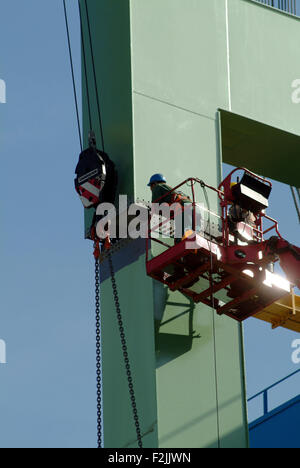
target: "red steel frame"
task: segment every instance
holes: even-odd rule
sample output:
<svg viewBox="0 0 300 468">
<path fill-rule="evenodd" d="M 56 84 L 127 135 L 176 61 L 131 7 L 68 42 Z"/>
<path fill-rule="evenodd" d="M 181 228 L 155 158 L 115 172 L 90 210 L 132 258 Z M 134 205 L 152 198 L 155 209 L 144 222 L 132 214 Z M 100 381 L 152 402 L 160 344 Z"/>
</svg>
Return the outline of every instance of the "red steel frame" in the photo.
<svg viewBox="0 0 300 468">
<path fill-rule="evenodd" d="M 256 277 L 252 278 L 242 271 L 251 269 L 248 263 L 253 263 L 253 267 L 259 275 L 258 270 L 259 266 L 265 266 L 270 260 L 263 257 L 258 260 L 258 252 L 262 252 L 266 247 L 263 236 L 274 228 L 278 236 L 282 239 L 278 229 L 278 222 L 261 212 L 256 218 L 255 236 L 256 244 L 241 247 L 236 245 L 230 245 L 229 230 L 227 219 L 228 207 L 233 200 L 231 194 L 230 186 L 233 174 L 238 170 L 242 170 L 261 181 L 272 186 L 270 182 L 243 168 L 237 168 L 227 176 L 217 189 L 196 178 L 189 178 L 171 189 L 169 193 L 155 200 L 156 203 L 163 201 L 164 197 L 185 185 L 191 186 L 192 195 L 191 203 L 194 209 L 196 203 L 195 194 L 195 185 L 198 184 L 217 193 L 219 198 L 222 211 L 222 242 L 216 243 L 199 236 L 194 233 L 192 237 L 182 241 L 175 245 L 171 246 L 160 240 L 151 236 L 151 213 L 149 213 L 148 226 L 148 234 L 146 250 L 146 260 L 147 274 L 153 278 L 165 284 L 172 290 L 178 290 L 196 302 L 201 302 L 216 309 L 219 315 L 225 314 L 237 320 L 242 321 L 266 307 L 286 294 L 286 291 L 276 288 L 272 288 L 272 294 L 269 288 L 263 286 L 261 280 Z M 198 255 L 202 262 L 187 275 L 170 283 L 165 276 L 164 268 L 170 265 L 180 264 L 180 260 L 184 258 L 189 259 L 192 254 Z M 215 293 L 222 289 L 227 289 L 231 284 L 241 280 L 248 285 L 248 290 L 243 292 L 225 305 L 221 305 L 218 300 L 213 297 Z M 202 277 L 209 281 L 210 287 L 199 294 L 190 289 L 189 284 L 195 280 Z M 150 260 L 149 256 L 150 240 L 165 246 L 167 250 Z M 225 276 L 220 282 L 213 282 L 213 270 L 222 271 Z M 188 249 L 187 243 L 195 240 L 200 243 L 195 252 Z M 254 308 L 249 310 L 249 304 L 257 296 L 262 299 Z M 263 231 L 263 218 L 267 219 L 273 223 L 271 227 Z M 245 253 L 245 261 L 235 256 L 238 248 Z M 222 261 L 217 259 L 216 249 L 220 249 Z M 193 228 L 195 228 L 195 210 L 193 210 Z M 161 227 L 167 220 L 160 223 L 154 229 Z M 236 307 L 239 313 L 231 313 Z"/>
<path fill-rule="evenodd" d="M 205 183 L 201 180 L 197 178 L 188 178 L 170 190 L 170 193 L 174 192 L 183 186 L 190 184 L 192 192 L 192 205 L 194 209 L 196 203 L 194 186 L 197 183 L 217 193 L 218 196 L 221 201 L 220 204 L 222 211 L 221 219 L 222 221 L 222 231 L 223 241 L 222 243 L 224 247 L 229 247 L 229 230 L 227 216 L 228 207 L 233 200 L 231 194 L 230 183 L 231 185 L 232 175 L 237 171 L 242 170 L 261 181 L 269 184 L 272 188 L 272 183 L 269 181 L 257 175 L 245 168 L 236 168 L 229 174 L 219 186 L 218 189 Z M 274 219 L 262 212 L 257 216 L 256 227 L 252 229 L 256 232 L 256 239 L 259 243 L 264 241 L 264 236 L 274 228 L 278 237 L 282 239 L 278 226 L 278 222 Z M 151 216 L 149 212 L 147 244 L 146 255 L 146 261 L 148 261 L 149 240 L 153 240 L 169 248 L 170 246 L 155 238 L 151 238 L 151 230 L 150 226 Z M 264 231 L 262 230 L 263 222 L 262 223 L 263 217 L 273 223 L 273 225 Z M 163 200 L 168 194 L 167 194 L 157 199 L 152 203 L 157 203 Z M 194 226 L 195 228 L 195 210 L 193 210 Z M 156 228 L 161 226 L 169 220 L 160 223 Z M 220 190 L 223 186 L 224 190 Z"/>
</svg>

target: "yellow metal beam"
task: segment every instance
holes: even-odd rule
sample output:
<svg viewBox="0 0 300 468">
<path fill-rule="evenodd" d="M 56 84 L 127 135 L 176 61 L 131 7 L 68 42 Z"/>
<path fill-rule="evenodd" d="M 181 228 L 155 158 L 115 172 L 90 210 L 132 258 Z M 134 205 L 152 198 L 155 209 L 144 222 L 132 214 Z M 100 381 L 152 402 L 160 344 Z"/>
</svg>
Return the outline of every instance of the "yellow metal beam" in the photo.
<svg viewBox="0 0 300 468">
<path fill-rule="evenodd" d="M 266 322 L 271 323 L 273 329 L 280 327 L 286 328 L 290 330 L 295 331 L 300 333 L 300 296 L 296 296 L 293 291 L 289 294 L 288 294 L 278 301 L 272 304 L 261 311 L 254 316 L 256 318 L 262 320 Z"/>
</svg>

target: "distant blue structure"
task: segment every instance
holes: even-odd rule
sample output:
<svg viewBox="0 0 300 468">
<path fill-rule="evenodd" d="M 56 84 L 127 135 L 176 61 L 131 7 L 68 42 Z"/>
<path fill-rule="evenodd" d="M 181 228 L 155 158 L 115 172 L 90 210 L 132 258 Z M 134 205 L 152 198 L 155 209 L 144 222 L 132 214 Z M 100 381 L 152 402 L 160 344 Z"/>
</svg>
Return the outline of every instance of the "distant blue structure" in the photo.
<svg viewBox="0 0 300 468">
<path fill-rule="evenodd" d="M 253 1 L 258 1 L 272 7 L 274 7 L 282 10 L 295 15 L 297 14 L 297 4 L 296 0 L 255 0 Z"/>
<path fill-rule="evenodd" d="M 299 370 L 283 379 L 254 396 L 247 401 L 251 401 L 259 396 L 263 396 L 264 410 L 264 415 L 251 423 L 250 422 L 249 428 L 250 448 L 300 448 L 299 422 L 300 420 L 300 395 L 281 405 L 271 411 L 268 411 L 268 391 L 293 376 L 299 373 Z"/>
</svg>

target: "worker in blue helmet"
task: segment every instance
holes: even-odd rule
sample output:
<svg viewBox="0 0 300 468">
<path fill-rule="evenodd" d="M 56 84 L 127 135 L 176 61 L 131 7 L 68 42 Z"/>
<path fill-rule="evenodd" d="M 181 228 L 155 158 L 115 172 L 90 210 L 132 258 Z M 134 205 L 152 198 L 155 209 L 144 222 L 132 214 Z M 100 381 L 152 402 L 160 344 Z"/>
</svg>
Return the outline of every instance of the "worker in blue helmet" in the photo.
<svg viewBox="0 0 300 468">
<path fill-rule="evenodd" d="M 152 175 L 148 184 L 151 189 L 152 193 L 152 202 L 165 203 L 172 204 L 176 202 L 182 204 L 187 203 L 191 203 L 191 199 L 186 195 L 181 192 L 173 190 L 167 183 L 166 179 L 163 174 L 158 173 L 153 175 Z"/>
<path fill-rule="evenodd" d="M 148 184 L 149 187 L 151 187 L 151 185 L 158 183 L 166 183 L 166 178 L 161 174 L 157 173 L 157 174 L 152 175 Z"/>
<path fill-rule="evenodd" d="M 182 192 L 177 190 L 173 190 L 167 183 L 166 179 L 163 174 L 158 173 L 153 175 L 152 175 L 148 184 L 152 192 L 152 202 L 159 203 L 159 204 L 166 203 L 170 205 L 178 204 L 178 212 L 174 215 L 181 224 L 182 228 L 180 232 L 176 232 L 177 238 L 185 235 L 185 233 L 190 233 L 193 225 L 193 216 L 192 199 Z M 197 206 L 195 207 L 196 217 L 196 230 L 200 230 L 201 218 L 201 213 Z M 184 221 L 182 218 L 184 212 Z"/>
<path fill-rule="evenodd" d="M 201 224 L 201 213 L 199 208 L 196 204 L 193 210 L 192 199 L 182 192 L 177 190 L 173 190 L 168 184 L 164 175 L 157 173 L 152 176 L 148 184 L 152 192 L 152 200 L 153 204 L 161 204 L 166 203 L 175 208 L 174 213 L 175 230 L 174 233 L 174 243 L 176 244 L 180 243 L 183 239 L 188 237 L 194 233 L 193 226 L 195 225 L 195 230 L 199 232 Z M 178 259 L 173 271 L 166 281 L 171 283 L 184 277 L 185 275 L 185 268 L 184 259 Z M 198 280 L 192 280 L 192 281 L 184 286 L 190 287 Z M 194 212 L 195 214 L 195 223 L 193 217 Z"/>
<path fill-rule="evenodd" d="M 154 202 L 159 199 L 163 198 L 161 202 L 161 203 L 165 202 L 166 203 L 171 203 L 171 196 L 170 191 L 173 189 L 166 184 L 166 179 L 163 174 L 161 174 L 157 173 L 157 174 L 152 175 L 148 184 L 152 192 L 152 202 Z"/>
</svg>

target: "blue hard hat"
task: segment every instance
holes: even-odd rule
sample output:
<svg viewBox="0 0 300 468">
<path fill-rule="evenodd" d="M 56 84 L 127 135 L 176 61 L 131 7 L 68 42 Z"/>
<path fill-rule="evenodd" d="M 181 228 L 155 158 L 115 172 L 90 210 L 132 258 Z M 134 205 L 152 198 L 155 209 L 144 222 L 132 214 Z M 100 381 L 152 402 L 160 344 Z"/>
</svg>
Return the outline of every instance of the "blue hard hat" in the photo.
<svg viewBox="0 0 300 468">
<path fill-rule="evenodd" d="M 161 174 L 154 174 L 150 179 L 149 184 L 148 182 L 148 186 L 150 186 L 154 183 L 157 183 L 162 182 L 166 183 L 166 181 L 165 177 Z"/>
</svg>

